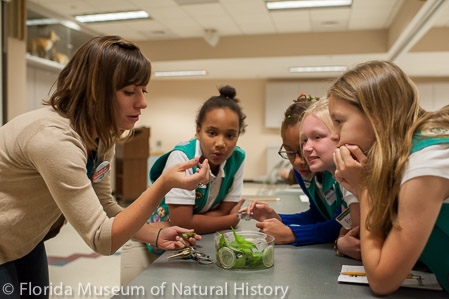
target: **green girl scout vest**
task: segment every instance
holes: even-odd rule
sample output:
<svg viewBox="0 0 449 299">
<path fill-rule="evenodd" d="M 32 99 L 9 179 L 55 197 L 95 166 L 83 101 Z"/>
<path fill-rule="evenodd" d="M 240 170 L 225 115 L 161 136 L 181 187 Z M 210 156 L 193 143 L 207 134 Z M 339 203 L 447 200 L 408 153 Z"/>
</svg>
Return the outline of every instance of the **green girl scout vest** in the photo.
<svg viewBox="0 0 449 299">
<path fill-rule="evenodd" d="M 419 259 L 422 262 L 435 274 L 439 282 L 446 292 L 449 292 L 449 204 L 443 203 L 442 207 L 430 237 Z M 449 143 L 449 137 L 423 137 L 418 134 L 413 137 L 413 143 L 411 153 L 416 152 L 428 146 L 445 143 Z"/>
<path fill-rule="evenodd" d="M 245 152 L 240 147 L 236 146 L 231 156 L 226 161 L 224 168 L 225 175 L 223 178 L 218 195 L 214 201 L 212 207 L 220 203 L 225 197 L 231 188 L 234 180 L 235 174 L 240 167 L 245 158 Z M 150 171 L 149 176 L 152 183 L 162 174 L 164 167 L 169 156 L 172 151 L 179 150 L 185 153 L 189 160 L 195 158 L 196 148 L 196 139 L 189 140 L 191 141 L 178 144 L 174 149 L 164 154 L 155 161 Z M 210 184 L 208 184 L 203 187 L 198 187 L 195 191 L 196 196 L 195 200 L 195 204 L 193 208 L 193 213 L 196 214 L 200 212 L 204 207 L 206 205 L 209 194 Z M 159 205 L 147 222 L 147 223 L 168 221 L 169 217 L 169 213 L 168 206 L 165 202 L 165 196 Z M 147 244 L 147 246 L 152 253 L 160 255 L 163 251 Z M 193 167 L 193 171 L 195 174 L 197 166 Z"/>
<path fill-rule="evenodd" d="M 339 185 L 334 178 L 331 173 L 326 171 L 327 172 L 322 173 L 322 193 L 324 200 L 321 199 L 317 192 L 321 192 L 317 188 L 316 177 L 313 178 L 308 189 L 310 195 L 315 204 L 322 215 L 326 219 L 332 219 L 336 211 L 342 204 L 347 207 L 346 203 L 344 202 L 342 193 Z"/>
</svg>

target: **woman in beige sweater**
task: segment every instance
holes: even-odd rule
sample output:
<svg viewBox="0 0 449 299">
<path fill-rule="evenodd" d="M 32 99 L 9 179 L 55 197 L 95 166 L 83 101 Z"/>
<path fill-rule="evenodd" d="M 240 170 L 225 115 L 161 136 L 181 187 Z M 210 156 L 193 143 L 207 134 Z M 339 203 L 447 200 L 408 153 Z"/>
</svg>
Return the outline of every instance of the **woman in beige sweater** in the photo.
<svg viewBox="0 0 449 299">
<path fill-rule="evenodd" d="M 16 297 L 20 296 L 20 284 L 25 282 L 38 287 L 48 286 L 48 268 L 43 241 L 57 234 L 65 219 L 70 222 L 83 239 L 94 251 L 106 255 L 112 254 L 131 238 L 167 249 L 177 249 L 186 245 L 178 235 L 189 230 L 177 227 L 160 230 L 144 224 L 165 194 L 173 187 L 195 189 L 199 183 L 208 183 L 209 163 L 204 161 L 199 171 L 190 176 L 186 175 L 186 170 L 200 163 L 197 159 L 175 165 L 160 178 L 126 209 L 121 209 L 112 196 L 109 167 L 113 158 L 115 145 L 125 131 L 132 130 L 141 113 L 147 106 L 144 94 L 151 75 L 151 63 L 133 43 L 116 36 L 95 37 L 80 47 L 58 77 L 55 91 L 43 108 L 18 116 L 0 128 L 0 284 L 14 287 Z"/>
</svg>

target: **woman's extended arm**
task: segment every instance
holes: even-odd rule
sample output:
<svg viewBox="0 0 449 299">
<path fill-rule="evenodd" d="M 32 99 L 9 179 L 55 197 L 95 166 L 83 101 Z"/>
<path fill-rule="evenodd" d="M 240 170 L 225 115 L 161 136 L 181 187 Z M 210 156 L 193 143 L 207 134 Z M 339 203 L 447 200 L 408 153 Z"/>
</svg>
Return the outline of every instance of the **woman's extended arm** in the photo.
<svg viewBox="0 0 449 299">
<path fill-rule="evenodd" d="M 177 226 L 171 226 L 166 222 L 154 222 L 156 223 L 146 224 L 133 236 L 133 239 L 144 243 L 148 243 L 152 245 L 161 249 L 168 250 L 176 250 L 188 246 L 189 244 L 194 245 L 195 241 L 201 239 L 201 235 L 195 234 L 194 238 L 190 238 L 189 240 L 185 240 L 181 237 L 183 233 L 191 233 L 195 231 L 190 229 L 181 228 Z"/>
<path fill-rule="evenodd" d="M 202 163 L 202 167 L 194 175 L 187 175 L 186 170 L 198 164 L 199 158 L 196 158 L 189 161 L 174 165 L 168 169 L 138 198 L 129 206 L 115 217 L 112 227 L 112 252 L 114 252 L 119 248 L 138 231 L 139 231 L 156 208 L 166 193 L 172 188 L 177 187 L 192 190 L 196 188 L 199 183 L 206 183 L 209 179 L 209 165 L 207 159 Z"/>
<path fill-rule="evenodd" d="M 169 205 L 170 215 L 170 224 L 193 229 L 200 234 L 205 234 L 214 232 L 220 230 L 229 229 L 232 227 L 236 227 L 240 219 L 237 217 L 237 213 L 244 201 L 244 199 L 237 204 L 233 203 L 234 206 L 232 210 L 236 212 L 220 216 L 216 215 L 198 214 L 193 214 L 193 206 L 189 205 Z"/>
</svg>

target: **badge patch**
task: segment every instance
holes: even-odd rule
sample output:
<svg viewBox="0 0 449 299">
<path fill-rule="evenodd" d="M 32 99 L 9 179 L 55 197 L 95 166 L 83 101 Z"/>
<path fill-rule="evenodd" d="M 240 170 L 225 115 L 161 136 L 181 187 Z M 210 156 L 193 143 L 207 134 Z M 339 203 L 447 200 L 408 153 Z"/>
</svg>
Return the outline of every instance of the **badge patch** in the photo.
<svg viewBox="0 0 449 299">
<path fill-rule="evenodd" d="M 336 201 L 337 197 L 335 190 L 331 189 L 330 189 L 326 191 L 325 190 L 324 195 L 326 200 L 329 206 L 330 206 Z"/>
<path fill-rule="evenodd" d="M 352 228 L 352 222 L 349 208 L 348 208 L 341 213 L 341 214 L 336 217 L 337 222 L 339 222 L 345 229 L 349 229 L 348 230 Z"/>
<path fill-rule="evenodd" d="M 104 161 L 98 165 L 95 170 L 91 178 L 94 184 L 95 183 L 100 182 L 107 174 L 109 172 L 110 168 L 110 164 L 108 161 Z"/>
</svg>

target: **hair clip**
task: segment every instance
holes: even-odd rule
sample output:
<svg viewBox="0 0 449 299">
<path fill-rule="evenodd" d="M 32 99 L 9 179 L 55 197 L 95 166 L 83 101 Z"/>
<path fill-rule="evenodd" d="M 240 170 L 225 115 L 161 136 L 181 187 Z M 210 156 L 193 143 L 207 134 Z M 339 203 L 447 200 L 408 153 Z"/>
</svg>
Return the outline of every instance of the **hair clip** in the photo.
<svg viewBox="0 0 449 299">
<path fill-rule="evenodd" d="M 286 118 L 289 118 L 290 120 L 291 116 L 290 114 L 286 116 L 288 117 Z"/>
<path fill-rule="evenodd" d="M 314 96 L 308 95 L 307 95 L 303 92 L 301 92 L 297 99 L 293 100 L 294 103 L 296 103 L 306 100 L 311 102 L 314 101 L 318 101 L 319 99 L 319 98 Z"/>
<path fill-rule="evenodd" d="M 301 92 L 297 100 L 304 99 L 310 101 L 316 101 L 320 98 L 314 96 L 308 95 L 307 95 L 303 92 Z"/>
</svg>

